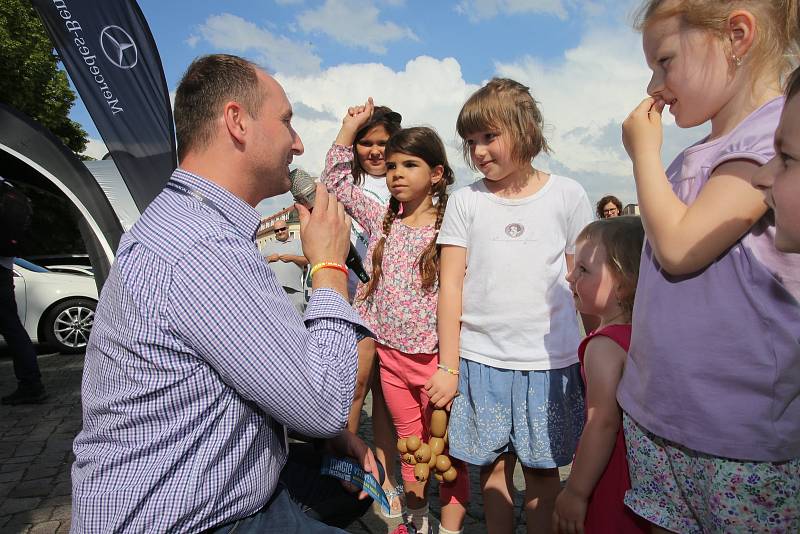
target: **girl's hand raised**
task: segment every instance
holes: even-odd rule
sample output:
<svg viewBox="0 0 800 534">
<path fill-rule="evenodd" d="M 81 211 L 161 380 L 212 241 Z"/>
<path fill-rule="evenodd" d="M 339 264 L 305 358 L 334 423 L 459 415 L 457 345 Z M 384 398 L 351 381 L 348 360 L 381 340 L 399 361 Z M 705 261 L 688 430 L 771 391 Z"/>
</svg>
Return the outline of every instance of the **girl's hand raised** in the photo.
<svg viewBox="0 0 800 534">
<path fill-rule="evenodd" d="M 445 409 L 449 410 L 451 404 L 458 392 L 458 376 L 449 373 L 441 369 L 438 369 L 430 378 L 425 385 L 425 388 L 431 403 L 438 409 Z"/>
<path fill-rule="evenodd" d="M 660 156 L 663 134 L 661 115 L 665 105 L 664 99 L 648 97 L 639 104 L 624 121 L 622 127 L 622 133 L 623 143 L 630 158 L 635 163 L 638 158 L 646 154 L 655 154 Z"/>
<path fill-rule="evenodd" d="M 342 121 L 342 126 L 335 142 L 336 144 L 344 146 L 349 146 L 353 144 L 357 133 L 371 118 L 374 108 L 372 97 L 369 97 L 365 104 L 351 107 L 349 108 Z"/>
</svg>

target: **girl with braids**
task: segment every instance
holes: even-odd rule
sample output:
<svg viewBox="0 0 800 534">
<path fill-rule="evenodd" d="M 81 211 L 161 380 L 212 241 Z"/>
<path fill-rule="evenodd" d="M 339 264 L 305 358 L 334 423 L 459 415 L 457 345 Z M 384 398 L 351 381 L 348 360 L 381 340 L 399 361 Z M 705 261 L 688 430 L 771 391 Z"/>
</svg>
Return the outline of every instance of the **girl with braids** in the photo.
<svg viewBox="0 0 800 534">
<path fill-rule="evenodd" d="M 364 105 L 350 108 L 334 144 L 328 153 L 321 180 L 369 235 L 367 270 L 371 277 L 370 282 L 359 286 L 355 306 L 367 326 L 375 333 L 382 391 L 399 437 L 417 436 L 427 441 L 432 406 L 425 386 L 433 376 L 439 373 L 438 342 L 436 327 L 439 252 L 436 239 L 447 202 L 447 187 L 454 179 L 442 142 L 432 129 L 422 127 L 403 129 L 393 135 L 386 144 L 385 155 L 387 169 L 386 182 L 392 197 L 387 208 L 363 193 L 352 181 L 351 166 L 353 155 L 351 147 L 355 134 L 371 117 L 374 106 L 370 98 Z M 442 504 L 441 533 L 461 532 L 469 494 L 469 483 L 465 463 L 454 461 L 459 476 L 453 482 L 440 484 L 440 499 Z M 421 534 L 429 533 L 427 495 L 427 482 L 416 482 L 412 466 L 403 463 L 402 469 L 409 519 Z"/>
</svg>

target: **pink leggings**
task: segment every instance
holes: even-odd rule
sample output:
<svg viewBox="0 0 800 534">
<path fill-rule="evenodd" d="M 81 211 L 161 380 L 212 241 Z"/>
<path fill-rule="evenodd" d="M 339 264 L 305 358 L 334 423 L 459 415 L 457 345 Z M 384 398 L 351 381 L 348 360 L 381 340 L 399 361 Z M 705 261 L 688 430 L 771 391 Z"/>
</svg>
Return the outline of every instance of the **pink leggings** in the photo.
<svg viewBox="0 0 800 534">
<path fill-rule="evenodd" d="M 376 343 L 380 367 L 380 379 L 384 397 L 399 437 L 419 436 L 426 442 L 430 437 L 428 428 L 433 407 L 423 386 L 437 369 L 438 353 L 426 354 L 410 354 Z M 457 502 L 464 504 L 469 503 L 469 488 L 468 471 L 464 462 L 451 458 L 452 464 L 458 472 L 456 480 L 451 483 L 439 483 L 440 502 L 445 505 Z M 402 477 L 404 481 L 415 481 L 413 466 L 402 463 Z"/>
</svg>

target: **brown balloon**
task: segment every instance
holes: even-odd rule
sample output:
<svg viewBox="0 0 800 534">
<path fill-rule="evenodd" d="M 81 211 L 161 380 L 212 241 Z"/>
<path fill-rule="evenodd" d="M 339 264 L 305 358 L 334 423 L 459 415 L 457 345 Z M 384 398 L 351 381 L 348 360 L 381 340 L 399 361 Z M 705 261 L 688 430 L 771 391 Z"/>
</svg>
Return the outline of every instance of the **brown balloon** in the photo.
<svg viewBox="0 0 800 534">
<path fill-rule="evenodd" d="M 452 466 L 448 469 L 448 470 L 443 473 L 442 476 L 445 482 L 453 482 L 457 477 L 458 473 L 456 469 Z"/>
<path fill-rule="evenodd" d="M 438 455 L 436 463 L 436 470 L 441 473 L 446 472 L 450 468 L 452 464 L 450 458 L 446 455 Z"/>
<path fill-rule="evenodd" d="M 410 465 L 414 465 L 416 464 L 416 460 L 413 454 L 409 453 L 404 453 L 401 458 L 403 462 Z"/>
<path fill-rule="evenodd" d="M 431 455 L 431 448 L 427 443 L 422 443 L 415 453 L 415 457 L 418 463 L 426 463 L 430 461 Z"/>
<path fill-rule="evenodd" d="M 445 445 L 443 438 L 439 437 L 432 437 L 429 441 L 430 446 L 432 455 L 438 455 L 443 453 Z"/>
<path fill-rule="evenodd" d="M 428 480 L 429 474 L 430 469 L 427 463 L 417 463 L 414 468 L 414 472 L 415 478 L 418 482 L 424 482 Z"/>
<path fill-rule="evenodd" d="M 445 410 L 438 409 L 433 411 L 431 416 L 430 431 L 432 436 L 440 438 L 444 436 L 447 429 L 448 418 Z"/>
</svg>

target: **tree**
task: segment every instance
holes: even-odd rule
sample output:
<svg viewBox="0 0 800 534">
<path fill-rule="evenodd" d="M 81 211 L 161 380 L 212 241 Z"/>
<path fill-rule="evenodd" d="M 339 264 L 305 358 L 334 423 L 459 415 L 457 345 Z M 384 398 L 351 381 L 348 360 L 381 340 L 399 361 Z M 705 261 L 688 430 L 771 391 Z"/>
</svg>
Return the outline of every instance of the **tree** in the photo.
<svg viewBox="0 0 800 534">
<path fill-rule="evenodd" d="M 80 125 L 67 116 L 77 97 L 69 86 L 66 73 L 58 68 L 59 59 L 45 30 L 32 5 L 26 0 L 0 0 L 0 71 L 3 75 L 0 79 L 0 101 L 32 117 L 62 140 L 65 145 L 78 154 L 86 150 L 87 134 Z"/>
</svg>

